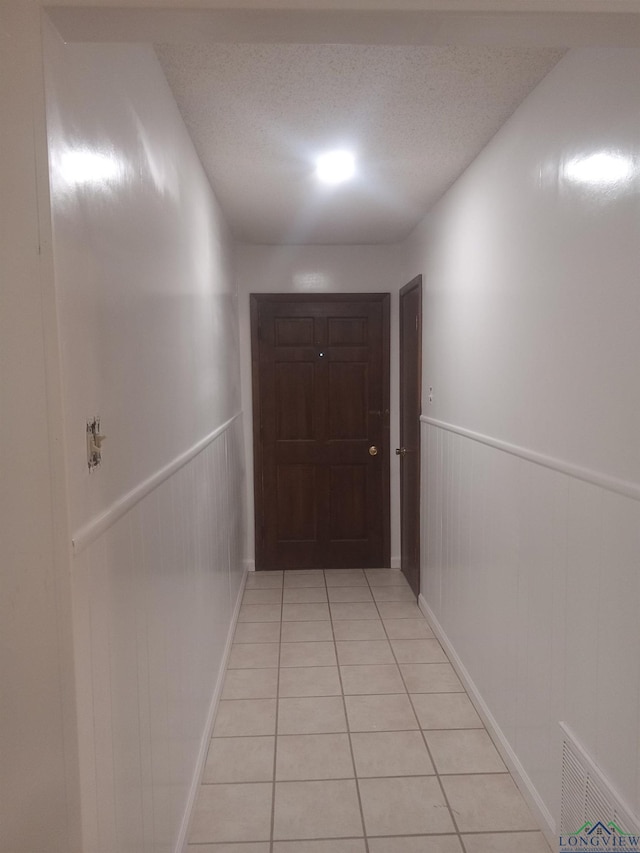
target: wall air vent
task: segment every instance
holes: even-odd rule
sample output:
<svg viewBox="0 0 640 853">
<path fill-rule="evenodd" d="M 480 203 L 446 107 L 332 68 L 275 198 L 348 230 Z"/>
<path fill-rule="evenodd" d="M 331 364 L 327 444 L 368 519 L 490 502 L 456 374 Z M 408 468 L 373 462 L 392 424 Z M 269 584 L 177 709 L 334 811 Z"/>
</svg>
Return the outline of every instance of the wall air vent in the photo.
<svg viewBox="0 0 640 853">
<path fill-rule="evenodd" d="M 627 807 L 566 724 L 560 723 L 563 734 L 562 747 L 562 783 L 560 821 L 560 833 L 565 834 L 575 833 L 587 823 L 594 825 L 601 822 L 607 825 L 613 824 L 624 833 L 640 833 L 640 822 Z"/>
</svg>

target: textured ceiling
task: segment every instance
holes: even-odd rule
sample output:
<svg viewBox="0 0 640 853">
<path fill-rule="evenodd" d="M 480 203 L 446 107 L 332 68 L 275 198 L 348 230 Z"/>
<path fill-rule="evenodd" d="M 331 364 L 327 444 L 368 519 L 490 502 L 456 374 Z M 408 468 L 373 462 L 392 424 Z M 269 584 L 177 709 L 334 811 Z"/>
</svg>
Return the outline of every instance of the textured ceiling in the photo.
<svg viewBox="0 0 640 853">
<path fill-rule="evenodd" d="M 382 243 L 400 241 L 469 164 L 519 104 L 563 55 L 560 50 L 425 46 L 251 44 L 156 45 L 160 61 L 218 199 L 237 240 L 258 243 Z M 337 187 L 320 186 L 314 175 L 314 156 L 336 146 L 353 148 L 358 158 L 358 175 L 350 184 Z"/>
</svg>

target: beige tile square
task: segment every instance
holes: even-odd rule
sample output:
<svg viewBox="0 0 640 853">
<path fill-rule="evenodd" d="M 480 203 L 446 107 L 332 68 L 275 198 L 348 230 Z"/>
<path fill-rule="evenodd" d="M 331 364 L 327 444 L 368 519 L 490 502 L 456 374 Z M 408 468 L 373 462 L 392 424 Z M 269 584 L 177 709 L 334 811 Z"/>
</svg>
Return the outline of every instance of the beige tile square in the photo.
<svg viewBox="0 0 640 853">
<path fill-rule="evenodd" d="M 330 621 L 307 621 L 303 622 L 283 622 L 281 640 L 283 642 L 333 641 L 333 636 L 332 625 Z"/>
<path fill-rule="evenodd" d="M 409 776 L 422 776 L 434 774 L 434 769 L 420 731 L 398 731 L 394 732 L 364 732 L 351 734 L 357 777 Z"/>
<path fill-rule="evenodd" d="M 239 700 L 222 700 L 219 704 L 213 731 L 213 737 L 238 737 L 258 735 L 271 735 L 275 733 L 276 706 L 276 699 L 241 699 Z"/>
<path fill-rule="evenodd" d="M 276 783 L 275 803 L 274 839 L 299 839 L 344 837 L 361 835 L 363 831 L 355 781 L 351 780 L 333 781 L 283 782 Z"/>
<path fill-rule="evenodd" d="M 211 739 L 203 776 L 203 783 L 224 783 L 273 781 L 275 737 L 263 737 L 217 738 Z"/>
<path fill-rule="evenodd" d="M 363 603 L 341 603 L 338 602 L 330 604 L 332 620 L 358 620 L 379 619 L 379 615 L 375 605 L 371 602 Z"/>
<path fill-rule="evenodd" d="M 344 665 L 375 664 L 394 664 L 395 662 L 388 640 L 370 640 L 368 641 L 340 641 L 336 642 L 339 664 Z"/>
<path fill-rule="evenodd" d="M 327 601 L 327 590 L 323 587 L 286 587 L 283 593 L 283 603 L 318 603 Z"/>
<path fill-rule="evenodd" d="M 368 835 L 381 836 L 387 835 L 455 832 L 455 827 L 436 777 L 401 777 L 384 779 L 360 779 L 359 784 L 366 830 Z"/>
<path fill-rule="evenodd" d="M 243 604 L 240 609 L 238 620 L 240 623 L 249 622 L 279 622 L 281 618 L 281 605 L 273 604 L 247 605 Z"/>
<path fill-rule="evenodd" d="M 417 597 L 409 586 L 392 585 L 392 586 L 377 586 L 372 587 L 373 595 L 374 599 L 378 602 L 400 602 L 415 603 Z"/>
<path fill-rule="evenodd" d="M 426 836 L 373 838 L 369 838 L 369 853 L 463 853 L 458 837 L 454 835 L 441 835 L 439 836 Z"/>
<path fill-rule="evenodd" d="M 277 697 L 278 669 L 249 669 L 227 670 L 221 699 L 250 699 L 273 698 Z"/>
<path fill-rule="evenodd" d="M 191 844 L 219 842 L 251 841 L 269 840 L 271 827 L 272 795 L 273 787 L 272 783 L 250 783 L 246 784 L 231 784 L 201 785 L 193 812 L 189 838 Z"/>
<path fill-rule="evenodd" d="M 373 598 L 369 589 L 367 586 L 348 587 L 344 586 L 337 586 L 328 588 L 328 597 L 330 602 L 372 602 Z"/>
<path fill-rule="evenodd" d="M 232 644 L 228 666 L 229 669 L 252 669 L 278 667 L 279 653 L 280 643 L 245 643 L 243 644 Z"/>
<path fill-rule="evenodd" d="M 284 579 L 284 587 L 325 587 L 324 572 L 321 570 L 291 570 L 285 572 Z"/>
<path fill-rule="evenodd" d="M 310 841 L 274 842 L 273 849 L 273 853 L 365 853 L 365 843 L 363 838 L 361 839 L 337 839 L 329 841 L 324 840 Z"/>
<path fill-rule="evenodd" d="M 335 647 L 333 642 L 297 642 L 293 643 L 282 643 L 281 648 L 280 663 L 281 667 L 328 666 L 336 666 L 336 660 Z"/>
<path fill-rule="evenodd" d="M 551 853 L 551 849 L 548 845 L 543 834 L 539 832 L 518 832 L 495 834 L 491 833 L 478 835 L 464 835 L 463 839 L 467 853 L 516 853 Z"/>
<path fill-rule="evenodd" d="M 344 586 L 349 587 L 362 586 L 369 587 L 363 570 L 359 569 L 345 570 L 325 570 L 325 579 L 327 587 L 335 587 Z"/>
<path fill-rule="evenodd" d="M 328 621 L 330 617 L 328 604 L 324 603 L 285 603 L 283 607 L 282 620 L 287 621 L 295 622 L 302 621 Z"/>
<path fill-rule="evenodd" d="M 250 589 L 245 591 L 242 604 L 247 605 L 274 604 L 280 604 L 282 600 L 282 590 L 279 588 L 267 588 L 263 589 Z"/>
<path fill-rule="evenodd" d="M 351 732 L 366 731 L 388 731 L 417 729 L 418 725 L 407 695 L 403 694 L 393 694 L 389 695 L 352 695 L 344 697 Z"/>
<path fill-rule="evenodd" d="M 371 587 L 398 585 L 409 588 L 407 581 L 401 571 L 396 569 L 366 569 L 365 574 Z"/>
<path fill-rule="evenodd" d="M 401 664 L 400 668 L 406 683 L 409 693 L 464 692 L 464 688 L 457 676 L 452 666 L 448 663 L 444 664 Z"/>
<path fill-rule="evenodd" d="M 261 571 L 259 572 L 248 572 L 245 589 L 262 589 L 282 587 L 283 583 L 283 571 Z"/>
<path fill-rule="evenodd" d="M 340 696 L 342 692 L 339 678 L 338 667 L 321 667 L 283 668 L 280 672 L 279 696 L 282 698 L 324 696 Z"/>
<path fill-rule="evenodd" d="M 382 622 L 378 619 L 372 620 L 340 620 L 335 622 L 333 628 L 336 641 L 342 641 L 385 640 L 386 636 Z"/>
<path fill-rule="evenodd" d="M 235 644 L 248 643 L 276 643 L 280 641 L 280 622 L 244 622 L 236 625 L 233 641 Z"/>
<path fill-rule="evenodd" d="M 342 697 L 317 697 L 315 698 L 280 698 L 278 709 L 278 734 L 305 734 L 346 732 L 347 728 Z"/>
<path fill-rule="evenodd" d="M 385 619 L 384 624 L 387 634 L 390 639 L 425 639 L 434 638 L 434 634 L 427 623 L 425 619 L 423 617 L 412 619 Z"/>
<path fill-rule="evenodd" d="M 399 663 L 447 663 L 448 660 L 437 639 L 396 639 L 391 641 L 391 645 L 395 655 Z"/>
<path fill-rule="evenodd" d="M 340 666 L 344 693 L 346 695 L 381 694 L 398 694 L 406 691 L 396 663 L 388 665 L 364 665 Z"/>
<path fill-rule="evenodd" d="M 405 602 L 378 602 L 378 609 L 383 620 L 391 619 L 410 618 L 417 618 L 422 617 L 422 613 L 415 603 Z"/>
<path fill-rule="evenodd" d="M 349 736 L 345 734 L 313 734 L 278 737 L 278 744 L 276 766 L 276 781 L 296 780 L 309 780 L 354 778 L 354 771 L 349 740 Z"/>
<path fill-rule="evenodd" d="M 510 775 L 505 773 L 494 775 L 466 775 L 442 777 L 442 783 L 461 832 L 492 832 L 526 830 L 538 828 L 523 798 Z"/>
<path fill-rule="evenodd" d="M 483 729 L 433 731 L 424 732 L 427 742 L 439 774 L 457 774 L 496 773 L 507 772 L 507 769 L 487 732 Z"/>
<path fill-rule="evenodd" d="M 258 842 L 256 843 L 242 843 L 220 844 L 200 844 L 187 846 L 187 853 L 270 853 L 270 842 Z"/>
<path fill-rule="evenodd" d="M 412 700 L 422 729 L 450 729 L 483 728 L 482 722 L 466 694 L 462 693 L 432 693 L 428 694 L 412 694 Z"/>
</svg>

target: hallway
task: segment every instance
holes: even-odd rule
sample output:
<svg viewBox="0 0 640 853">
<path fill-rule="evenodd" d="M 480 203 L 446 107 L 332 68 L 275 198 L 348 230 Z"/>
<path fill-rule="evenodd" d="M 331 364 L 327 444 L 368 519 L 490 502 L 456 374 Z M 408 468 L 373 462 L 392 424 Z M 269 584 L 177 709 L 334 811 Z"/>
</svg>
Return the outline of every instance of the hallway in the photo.
<svg viewBox="0 0 640 853">
<path fill-rule="evenodd" d="M 521 853 L 549 853 L 544 839 L 440 645 L 427 624 L 402 574 L 397 569 L 251 573 L 248 577 L 199 796 L 191 822 L 189 853 L 426 853 L 500 853 L 517 849 Z"/>
<path fill-rule="evenodd" d="M 640 825 L 640 335 L 640 12 L 622 12 L 637 0 L 485 0 L 502 13 L 478 11 L 478 0 L 408 0 L 404 5 L 381 0 L 198 1 L 83 0 L 62 6 L 38 0 L 0 2 L 3 206 L 0 347 L 1 610 L 0 853 L 294 853 L 539 853 L 591 821 L 635 833 Z M 389 423 L 389 448 L 400 447 L 399 289 L 419 275 L 423 278 L 420 437 L 420 613 L 397 571 L 256 575 L 250 294 L 390 294 L 390 405 L 362 408 Z M 359 216 L 341 189 L 316 183 L 315 154 L 337 144 L 354 148 L 359 165 L 352 189 Z M 368 565 L 401 565 L 400 459 L 390 459 L 390 557 Z M 536 827 L 437 643 L 444 646 L 538 822 Z M 206 102 L 188 111 L 212 133 L 200 147 L 182 102 L 182 67 Z M 459 156 L 476 132 L 487 133 L 445 192 L 440 157 Z M 501 80 L 512 91 L 489 134 L 484 123 Z M 307 117 L 296 134 L 286 118 L 296 92 Z M 106 442 L 99 467 L 91 438 L 97 420 Z M 381 238 L 379 228 L 413 210 L 414 218 Z M 239 230 L 231 193 L 247 210 L 249 230 Z M 416 193 L 431 178 L 442 188 L 429 202 Z M 298 370 L 327 354 L 312 342 Z M 560 59 L 541 77 L 540 53 Z M 394 179 L 400 161 L 410 166 L 406 182 Z M 274 234 L 276 207 L 290 211 Z M 453 70 L 446 86 L 434 69 Z M 207 172 L 210 158 L 224 182 Z"/>
</svg>

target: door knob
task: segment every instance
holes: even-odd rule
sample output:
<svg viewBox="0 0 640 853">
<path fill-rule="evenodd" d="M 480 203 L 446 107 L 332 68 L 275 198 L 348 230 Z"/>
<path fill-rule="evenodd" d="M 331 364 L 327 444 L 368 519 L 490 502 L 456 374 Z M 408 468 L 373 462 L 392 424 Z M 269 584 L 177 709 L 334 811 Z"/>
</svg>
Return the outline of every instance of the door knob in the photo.
<svg viewBox="0 0 640 853">
<path fill-rule="evenodd" d="M 403 457 L 405 456 L 407 452 L 407 448 L 401 447 L 403 448 L 396 448 L 395 453 L 397 455 Z"/>
<path fill-rule="evenodd" d="M 371 445 L 368 450 L 370 456 L 376 456 L 378 453 L 378 449 L 375 445 Z"/>
</svg>

